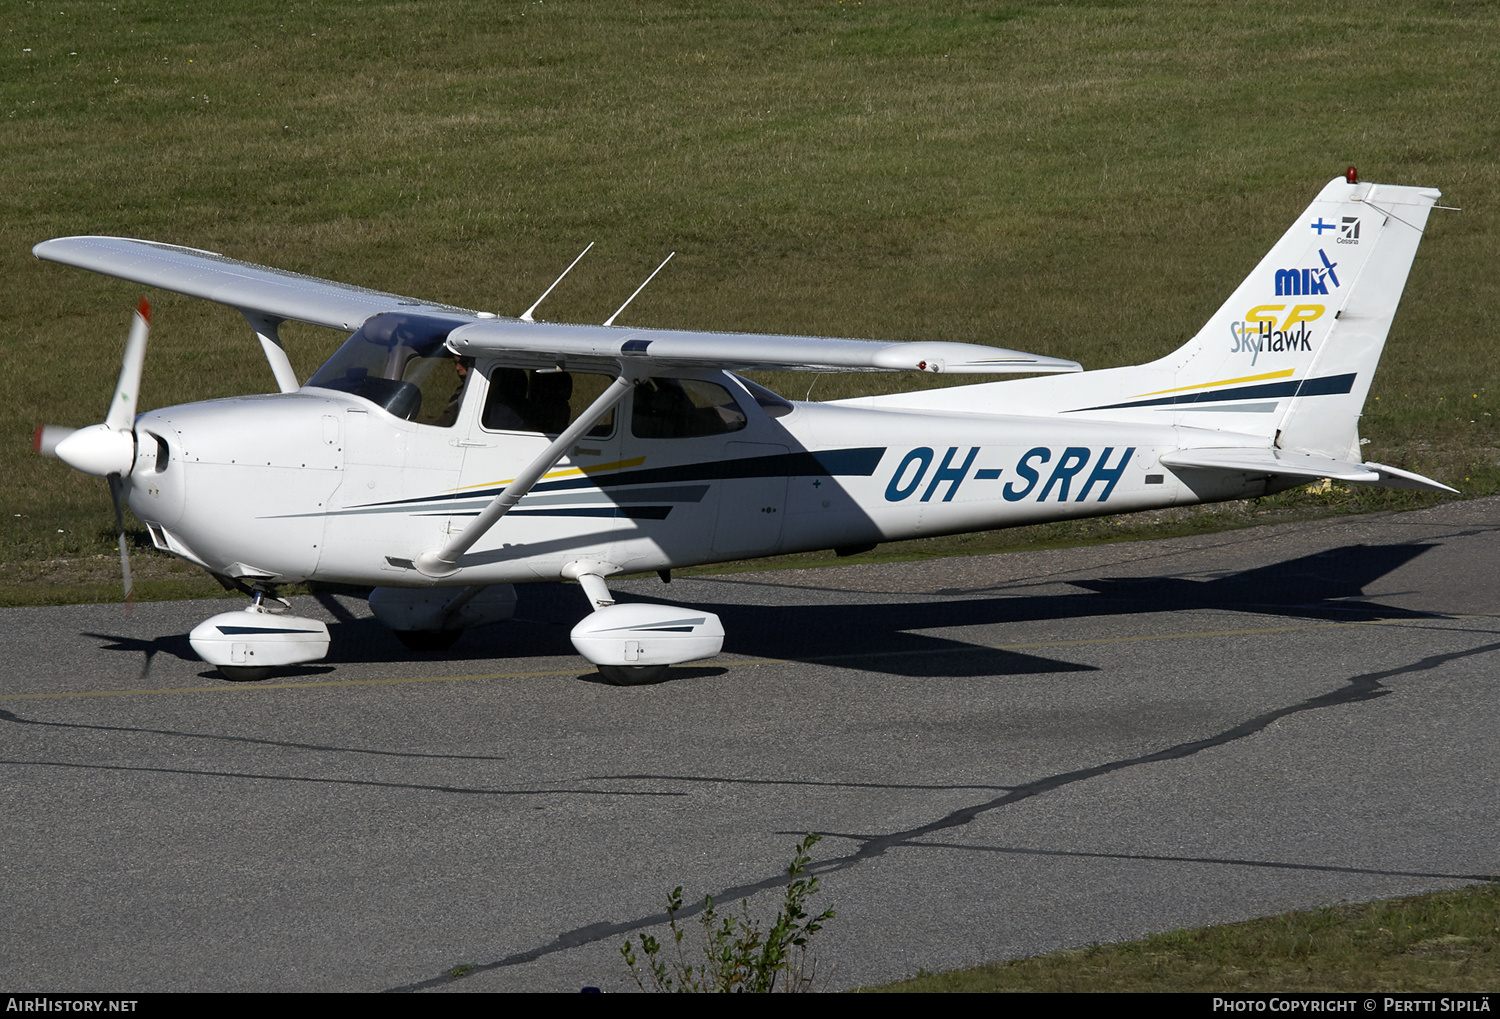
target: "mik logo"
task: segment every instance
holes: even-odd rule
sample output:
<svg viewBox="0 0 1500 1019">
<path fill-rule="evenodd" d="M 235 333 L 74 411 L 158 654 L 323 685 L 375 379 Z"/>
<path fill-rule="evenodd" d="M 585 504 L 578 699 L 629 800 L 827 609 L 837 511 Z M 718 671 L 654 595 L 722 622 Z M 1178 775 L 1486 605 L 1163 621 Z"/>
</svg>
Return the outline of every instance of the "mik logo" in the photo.
<svg viewBox="0 0 1500 1019">
<path fill-rule="evenodd" d="M 1083 502 L 1098 488 L 1097 502 L 1106 501 L 1121 478 L 1136 448 L 1126 448 L 1113 466 L 1108 466 L 1116 447 L 1105 447 L 1087 475 L 1081 478 L 1094 455 L 1088 447 L 1066 447 L 1052 468 L 1044 484 L 1041 479 L 1053 462 L 1053 450 L 1048 447 L 1035 447 L 1021 456 L 1010 474 L 1017 480 L 1006 482 L 1000 492 L 1004 500 L 1014 502 L 1029 498 L 1040 482 L 1041 488 L 1035 500 L 1042 503 L 1053 497 L 1060 502 L 1069 501 L 1076 481 L 1080 482 L 1074 502 Z M 921 490 L 920 502 L 928 502 L 946 486 L 941 502 L 951 502 L 965 480 L 979 453 L 980 447 L 971 447 L 959 464 L 959 447 L 949 447 L 934 470 L 935 451 L 929 447 L 917 447 L 903 457 L 887 485 L 884 497 L 890 502 L 902 502 Z M 997 481 L 1005 472 L 1004 468 L 981 468 L 972 475 L 976 481 Z"/>
<path fill-rule="evenodd" d="M 1313 334 L 1306 325 L 1322 317 L 1326 310 L 1323 305 L 1303 304 L 1295 305 L 1282 321 L 1279 316 L 1288 308 L 1285 304 L 1257 306 L 1249 310 L 1244 321 L 1231 322 L 1231 353 L 1250 353 L 1254 367 L 1261 352 L 1277 352 L 1311 351 Z"/>
<path fill-rule="evenodd" d="M 1320 268 L 1286 269 L 1276 270 L 1274 280 L 1275 296 L 1296 296 L 1327 295 L 1329 291 L 1327 286 L 1330 281 L 1336 289 L 1340 284 L 1334 270 L 1338 263 L 1329 261 L 1324 250 L 1320 248 L 1319 255 L 1323 264 Z"/>
</svg>

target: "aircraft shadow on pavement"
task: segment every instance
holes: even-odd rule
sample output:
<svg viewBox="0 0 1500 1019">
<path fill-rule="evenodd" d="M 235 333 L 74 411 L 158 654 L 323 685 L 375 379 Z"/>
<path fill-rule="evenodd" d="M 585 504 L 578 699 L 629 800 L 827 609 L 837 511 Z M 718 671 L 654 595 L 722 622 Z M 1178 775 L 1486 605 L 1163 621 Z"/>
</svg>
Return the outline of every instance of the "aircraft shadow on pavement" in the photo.
<svg viewBox="0 0 1500 1019">
<path fill-rule="evenodd" d="M 1071 582 L 1106 598 L 1142 606 L 1135 611 L 1174 611 L 1187 608 L 1209 607 L 1296 617 L 1352 619 L 1431 618 L 1433 613 L 1403 609 L 1365 600 L 1363 588 L 1437 546 L 1430 544 L 1371 545 L 1346 546 L 1206 581 L 1169 578 L 1109 579 Z"/>
<path fill-rule="evenodd" d="M 960 597 L 862 605 L 829 588 L 825 605 L 697 604 L 722 616 L 727 633 L 725 653 L 838 665 L 891 675 L 934 678 L 1092 671 L 1092 667 L 915 632 L 1006 623 L 1132 615 L 1212 608 L 1296 618 L 1367 620 L 1398 618 L 1433 618 L 1434 614 L 1384 605 L 1364 598 L 1364 588 L 1435 547 L 1431 544 L 1351 545 L 1202 581 L 1172 577 L 1086 579 L 1068 582 L 1083 592 L 984 597 L 953 590 L 935 592 Z M 329 625 L 333 641 L 326 665 L 422 660 L 460 661 L 576 655 L 567 636 L 581 614 L 581 597 L 573 585 L 539 584 L 522 586 L 516 618 L 504 624 L 470 630 L 449 650 L 426 655 L 408 651 L 381 623 L 329 605 L 338 620 Z M 185 635 L 170 635 L 149 640 L 102 634 L 84 635 L 113 641 L 104 649 L 145 653 L 147 665 L 159 653 L 197 663 Z M 670 601 L 666 589 L 659 598 L 620 593 L 620 601 Z M 671 676 L 688 678 L 680 666 Z"/>
<path fill-rule="evenodd" d="M 720 614 L 727 630 L 726 651 L 769 657 L 848 665 L 871 671 L 910 676 L 958 676 L 1076 670 L 1082 667 L 912 631 L 1011 623 L 1169 612 L 1214 608 L 1298 618 L 1365 620 L 1393 618 L 1432 618 L 1432 614 L 1383 605 L 1364 598 L 1364 588 L 1435 547 L 1426 543 L 1376 546 L 1352 545 L 1203 581 L 1168 577 L 1070 581 L 1087 593 L 1045 594 L 865 605 L 834 604 L 790 607 L 731 605 L 703 605 Z M 973 654 L 953 653 L 968 648 Z"/>
</svg>

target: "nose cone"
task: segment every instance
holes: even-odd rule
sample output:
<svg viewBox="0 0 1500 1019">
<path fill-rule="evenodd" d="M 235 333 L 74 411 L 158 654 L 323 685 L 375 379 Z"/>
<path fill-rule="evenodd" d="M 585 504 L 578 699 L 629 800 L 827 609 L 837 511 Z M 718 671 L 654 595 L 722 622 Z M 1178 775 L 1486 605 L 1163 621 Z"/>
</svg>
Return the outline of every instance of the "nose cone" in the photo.
<svg viewBox="0 0 1500 1019">
<path fill-rule="evenodd" d="M 104 423 L 75 430 L 56 444 L 55 455 L 70 466 L 84 473 L 102 477 L 112 474 L 129 475 L 135 460 L 135 437 L 130 431 L 117 431 Z"/>
</svg>

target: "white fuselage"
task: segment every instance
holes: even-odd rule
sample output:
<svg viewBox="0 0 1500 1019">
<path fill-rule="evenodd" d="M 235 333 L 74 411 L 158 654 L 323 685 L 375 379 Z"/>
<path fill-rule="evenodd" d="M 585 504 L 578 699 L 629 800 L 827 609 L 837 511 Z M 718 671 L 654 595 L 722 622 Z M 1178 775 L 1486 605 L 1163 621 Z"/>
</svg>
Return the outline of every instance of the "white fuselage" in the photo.
<svg viewBox="0 0 1500 1019">
<path fill-rule="evenodd" d="M 544 434 L 488 429 L 480 422 L 486 364 L 480 365 L 451 427 L 406 422 L 360 397 L 310 386 L 293 393 L 235 398 L 150 411 L 137 420 L 138 459 L 129 479 L 129 503 L 159 546 L 226 576 L 275 584 L 312 579 L 384 587 L 418 587 L 557 580 L 568 563 L 589 559 L 628 572 L 945 534 L 1263 494 L 1265 476 L 1227 475 L 1186 483 L 1157 462 L 1162 454 L 1209 440 L 1180 425 L 869 408 L 835 403 L 802 403 L 772 418 L 732 376 L 710 371 L 678 373 L 716 382 L 730 390 L 746 416 L 744 426 L 725 434 L 686 438 L 638 438 L 631 432 L 631 394 L 617 410 L 610 435 L 583 440 L 462 558 L 458 573 L 435 581 L 412 568 L 411 560 L 460 531 L 549 444 Z"/>
</svg>

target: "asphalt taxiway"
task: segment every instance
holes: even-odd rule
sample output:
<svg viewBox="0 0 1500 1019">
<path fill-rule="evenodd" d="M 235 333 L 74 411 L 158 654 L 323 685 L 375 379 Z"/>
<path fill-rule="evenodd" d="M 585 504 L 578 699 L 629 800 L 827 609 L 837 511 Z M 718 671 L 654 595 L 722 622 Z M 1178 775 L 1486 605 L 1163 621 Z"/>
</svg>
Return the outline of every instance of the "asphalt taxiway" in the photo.
<svg viewBox="0 0 1500 1019">
<path fill-rule="evenodd" d="M 296 610 L 329 619 L 335 643 L 329 660 L 258 683 L 228 683 L 192 656 L 184 634 L 224 601 L 0 610 L 0 772 L 5 808 L 0 817 L 0 985 L 22 990 L 633 990 L 618 945 L 661 922 L 666 891 L 738 901 L 769 919 L 795 842 L 806 831 L 825 835 L 813 854 L 823 888 L 811 904 L 838 912 L 813 942 L 820 982 L 834 989 L 1179 927 L 1462 885 L 1500 874 L 1500 684 L 1500 499 L 1484 499 L 1407 512 L 1058 551 L 619 584 L 626 596 L 711 608 L 730 634 L 720 658 L 674 669 L 656 686 L 608 687 L 571 651 L 566 632 L 585 609 L 576 587 L 524 589 L 517 620 L 468 635 L 443 656 L 413 658 L 352 599 L 301 600 Z"/>
</svg>

